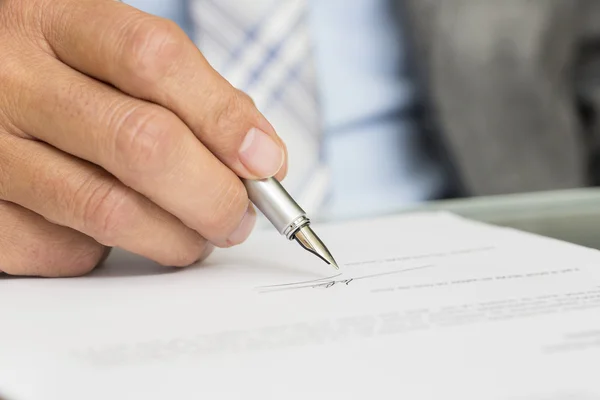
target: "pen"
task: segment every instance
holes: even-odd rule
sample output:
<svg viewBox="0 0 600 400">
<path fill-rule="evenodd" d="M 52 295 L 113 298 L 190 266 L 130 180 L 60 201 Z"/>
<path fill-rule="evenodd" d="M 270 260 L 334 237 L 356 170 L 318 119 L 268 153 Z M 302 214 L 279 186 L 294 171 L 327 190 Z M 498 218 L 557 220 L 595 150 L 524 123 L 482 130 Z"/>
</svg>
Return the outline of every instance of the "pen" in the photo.
<svg viewBox="0 0 600 400">
<path fill-rule="evenodd" d="M 315 233 L 310 226 L 310 221 L 305 212 L 275 178 L 266 178 L 268 179 L 254 180 L 242 179 L 248 193 L 249 198 L 252 202 L 265 216 L 278 231 L 289 240 L 295 240 L 306 250 L 317 256 L 330 265 L 339 270 L 339 268 L 335 260 L 327 248 Z"/>
</svg>

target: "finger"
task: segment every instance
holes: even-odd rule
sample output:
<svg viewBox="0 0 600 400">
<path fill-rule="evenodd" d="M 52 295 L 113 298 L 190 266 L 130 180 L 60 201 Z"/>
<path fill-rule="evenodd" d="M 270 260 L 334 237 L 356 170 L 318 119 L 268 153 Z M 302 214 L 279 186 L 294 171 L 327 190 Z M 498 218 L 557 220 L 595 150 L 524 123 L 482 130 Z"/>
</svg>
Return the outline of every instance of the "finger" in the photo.
<svg viewBox="0 0 600 400">
<path fill-rule="evenodd" d="M 52 224 L 41 216 L 12 203 L 0 201 L 0 259 L 0 270 L 10 275 L 52 277 L 67 277 L 85 275 L 100 263 L 106 252 L 106 248 L 91 238 L 69 228 Z"/>
<path fill-rule="evenodd" d="M 0 136 L 0 163 L 3 167 L 0 182 L 0 198 L 20 205 L 40 215 L 53 222 L 81 232 L 106 246 L 123 248 L 154 260 L 164 265 L 177 266 L 188 266 L 202 257 L 207 248 L 206 241 L 194 231 L 186 227 L 177 219 L 121 183 L 101 169 L 51 148 L 45 144 L 4 134 Z"/>
<path fill-rule="evenodd" d="M 239 175 L 246 178 L 263 178 L 275 175 L 285 163 L 285 154 L 281 140 L 273 128 L 248 98 L 235 89 L 211 67 L 185 33 L 172 22 L 149 15 L 123 4 L 92 0 L 65 0 L 69 7 L 61 7 L 60 12 L 47 16 L 56 23 L 44 24 L 47 29 L 45 35 L 59 58 L 64 62 L 84 73 L 110 83 L 130 95 L 160 104 L 176 113 L 217 157 Z"/>
<path fill-rule="evenodd" d="M 282 166 L 279 170 L 275 175 L 275 178 L 280 181 L 284 180 L 287 175 L 289 166 L 289 159 L 287 146 L 284 141 L 277 137 L 282 148 L 284 153 L 284 162 Z M 255 108 L 256 106 L 253 99 L 245 93 L 239 91 L 239 94 L 246 97 L 250 101 Z"/>
<path fill-rule="evenodd" d="M 126 185 L 137 191 L 176 217 L 210 241 L 222 247 L 239 244 L 249 236 L 254 221 L 246 191 L 240 179 L 197 140 L 185 124 L 171 112 L 157 105 L 132 98 L 106 85 L 69 68 L 56 60 L 48 58 L 46 62 L 40 62 L 41 73 L 22 71 L 18 81 L 23 82 L 19 89 L 22 94 L 13 103 L 12 123 L 36 137 L 66 152 L 101 166 Z"/>
</svg>

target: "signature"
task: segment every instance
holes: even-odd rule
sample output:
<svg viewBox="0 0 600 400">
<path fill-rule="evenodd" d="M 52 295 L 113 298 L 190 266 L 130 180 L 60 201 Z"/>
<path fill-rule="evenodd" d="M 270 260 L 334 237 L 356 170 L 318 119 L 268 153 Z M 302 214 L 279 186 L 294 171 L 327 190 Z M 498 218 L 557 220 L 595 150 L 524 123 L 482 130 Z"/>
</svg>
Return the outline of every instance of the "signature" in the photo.
<svg viewBox="0 0 600 400">
<path fill-rule="evenodd" d="M 347 278 L 343 278 L 342 273 L 314 280 L 305 281 L 258 287 L 258 290 L 263 293 L 304 289 L 328 289 L 337 286 L 348 286 L 354 282 L 404 273 L 411 271 L 420 270 L 434 267 L 434 265 L 425 265 L 417 267 L 409 268 L 400 270 L 390 271 Z"/>
</svg>

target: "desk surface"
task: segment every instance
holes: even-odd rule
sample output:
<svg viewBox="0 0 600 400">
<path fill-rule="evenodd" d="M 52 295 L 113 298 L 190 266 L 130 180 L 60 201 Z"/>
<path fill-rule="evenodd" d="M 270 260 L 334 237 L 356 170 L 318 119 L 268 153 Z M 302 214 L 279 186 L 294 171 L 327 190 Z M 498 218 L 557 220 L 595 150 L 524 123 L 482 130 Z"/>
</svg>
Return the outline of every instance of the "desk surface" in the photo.
<svg viewBox="0 0 600 400">
<path fill-rule="evenodd" d="M 446 210 L 472 219 L 504 226 L 512 227 L 600 249 L 600 189 L 592 188 L 496 196 L 434 202 L 407 209 L 400 210 L 400 212 L 407 212 L 425 210 Z"/>
</svg>

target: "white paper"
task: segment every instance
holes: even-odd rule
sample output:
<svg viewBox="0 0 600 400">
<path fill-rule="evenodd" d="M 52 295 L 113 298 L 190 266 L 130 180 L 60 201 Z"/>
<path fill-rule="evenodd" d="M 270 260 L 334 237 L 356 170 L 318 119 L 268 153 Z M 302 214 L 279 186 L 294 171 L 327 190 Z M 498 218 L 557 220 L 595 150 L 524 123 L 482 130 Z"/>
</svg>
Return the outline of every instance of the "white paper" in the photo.
<svg viewBox="0 0 600 400">
<path fill-rule="evenodd" d="M 167 269 L 117 250 L 102 269 L 85 278 L 52 280 L 0 278 L 0 394 L 11 400 L 148 399 L 252 398 L 293 399 L 299 398 L 382 399 L 600 399 L 600 252 L 512 230 L 485 225 L 440 212 L 315 227 L 341 265 L 341 274 L 269 229 L 255 233 L 249 242 L 237 248 L 218 251 L 202 266 L 179 270 Z"/>
</svg>

